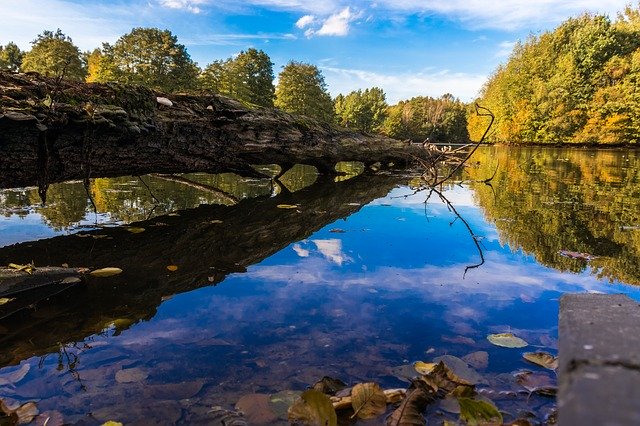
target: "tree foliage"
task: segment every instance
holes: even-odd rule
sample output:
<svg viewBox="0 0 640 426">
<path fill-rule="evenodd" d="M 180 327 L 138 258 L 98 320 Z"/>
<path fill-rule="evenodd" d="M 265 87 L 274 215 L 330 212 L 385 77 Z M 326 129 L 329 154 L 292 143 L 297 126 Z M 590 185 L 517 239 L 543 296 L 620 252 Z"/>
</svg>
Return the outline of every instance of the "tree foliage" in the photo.
<svg viewBox="0 0 640 426">
<path fill-rule="evenodd" d="M 191 59 L 184 46 L 178 43 L 177 38 L 168 30 L 160 30 L 156 28 L 134 28 L 131 32 L 119 38 L 114 45 L 104 44 L 100 55 L 94 54 L 90 64 L 93 68 L 90 77 L 93 81 L 103 82 L 108 81 L 116 81 L 129 84 L 141 84 L 161 91 L 172 92 L 188 89 L 195 87 L 199 70 L 197 66 Z"/>
<path fill-rule="evenodd" d="M 24 55 L 24 54 L 15 43 L 11 42 L 4 46 L 0 46 L 0 70 L 8 70 L 16 72 L 20 69 Z"/>
<path fill-rule="evenodd" d="M 334 101 L 334 107 L 338 124 L 347 127 L 353 127 L 363 132 L 380 131 L 383 123 L 387 115 L 387 105 L 384 91 L 378 87 L 374 87 L 369 89 L 353 91 L 346 96 L 338 95 Z"/>
<path fill-rule="evenodd" d="M 637 143 L 640 139 L 640 94 L 636 88 L 640 75 L 640 9 L 629 6 L 613 21 L 606 16 L 586 14 L 566 21 L 553 31 L 530 37 L 524 42 L 516 45 L 507 63 L 498 68 L 483 87 L 479 102 L 493 111 L 497 119 L 495 131 L 489 138 L 495 141 L 544 143 L 548 142 Z M 474 137 L 484 130 L 482 120 L 470 115 L 468 128 Z"/>
<path fill-rule="evenodd" d="M 45 76 L 58 77 L 63 77 L 70 80 L 83 81 L 85 77 L 85 72 L 78 47 L 73 44 L 72 40 L 59 29 L 55 33 L 51 31 L 45 31 L 36 38 L 32 43 L 32 49 L 24 55 L 21 66 L 21 70 L 25 72 L 37 72 Z"/>
<path fill-rule="evenodd" d="M 329 122 L 332 122 L 334 117 L 334 109 L 332 100 L 327 90 L 325 82 L 321 72 L 316 66 L 299 62 L 290 61 L 283 69 L 279 76 L 279 80 L 275 92 L 276 95 L 275 106 L 291 113 L 301 114 Z"/>
<path fill-rule="evenodd" d="M 408 139 L 421 142 L 427 140 L 434 142 L 465 142 L 469 140 L 466 124 L 466 107 L 463 103 L 448 93 L 438 98 L 426 97 L 416 97 L 406 101 L 402 101 L 388 109 L 388 115 L 383 126 L 383 131 L 386 135 L 398 139 Z"/>
<path fill-rule="evenodd" d="M 246 51 L 242 51 L 234 58 L 230 58 L 224 61 L 214 61 L 205 68 L 200 76 L 200 87 L 238 100 L 246 103 L 269 107 L 273 106 L 274 98 L 274 84 L 273 63 L 268 55 L 261 50 L 251 48 Z"/>
</svg>

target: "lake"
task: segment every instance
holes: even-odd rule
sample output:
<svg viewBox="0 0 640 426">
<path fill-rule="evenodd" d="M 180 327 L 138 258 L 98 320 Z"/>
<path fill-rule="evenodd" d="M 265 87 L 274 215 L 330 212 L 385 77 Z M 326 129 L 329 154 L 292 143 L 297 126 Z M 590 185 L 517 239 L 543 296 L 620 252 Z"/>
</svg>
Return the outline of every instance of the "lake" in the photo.
<svg viewBox="0 0 640 426">
<path fill-rule="evenodd" d="M 266 179 L 243 179 L 231 174 L 127 177 L 52 185 L 42 207 L 36 189 L 0 190 L 0 265 L 10 263 L 95 268 L 118 267 L 124 272 L 111 277 L 87 277 L 87 282 L 40 299 L 20 295 L 0 306 L 0 399 L 10 410 L 32 401 L 39 410 L 38 424 L 101 424 L 110 420 L 133 424 L 230 424 L 242 409 L 249 423 L 287 424 L 286 409 L 294 397 L 327 375 L 353 385 L 373 381 L 385 389 L 408 387 L 414 362 L 441 360 L 463 364 L 476 375 L 478 394 L 498 406 L 506 423 L 522 417 L 535 422 L 553 422 L 556 406 L 552 391 L 556 374 L 522 359 L 523 352 L 543 351 L 557 355 L 559 297 L 566 292 L 624 293 L 640 301 L 640 156 L 637 151 L 573 149 L 485 147 L 474 154 L 464 175 L 435 193 L 420 189 L 415 173 L 403 172 L 356 176 L 358 166 L 342 165 L 349 178 L 331 179 L 317 175 L 311 167 L 297 166 L 277 182 Z M 430 405 L 426 413 L 429 424 L 459 420 L 458 402 L 447 399 Z M 492 344 L 486 336 L 508 332 L 528 342 L 526 348 L 506 348 Z M 384 416 L 363 423 L 384 425 Z"/>
</svg>

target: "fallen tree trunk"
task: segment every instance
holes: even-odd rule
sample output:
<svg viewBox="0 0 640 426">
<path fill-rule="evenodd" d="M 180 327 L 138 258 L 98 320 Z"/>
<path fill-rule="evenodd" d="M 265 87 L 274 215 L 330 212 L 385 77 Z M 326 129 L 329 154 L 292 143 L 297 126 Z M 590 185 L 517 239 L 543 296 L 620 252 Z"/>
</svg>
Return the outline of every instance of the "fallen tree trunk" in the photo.
<svg viewBox="0 0 640 426">
<path fill-rule="evenodd" d="M 0 188 L 38 185 L 44 194 L 49 183 L 67 180 L 152 173 L 207 172 L 235 172 L 246 176 L 257 175 L 252 164 L 279 164 L 285 166 L 302 163 L 316 166 L 323 173 L 333 172 L 337 161 L 361 161 L 368 165 L 379 162 L 383 164 L 406 162 L 414 156 L 424 157 L 430 154 L 420 147 L 381 136 L 366 135 L 340 128 L 305 117 L 291 115 L 273 108 L 249 108 L 236 101 L 218 95 L 162 95 L 144 87 L 113 84 L 89 84 L 55 80 L 32 74 L 0 73 Z"/>
</svg>

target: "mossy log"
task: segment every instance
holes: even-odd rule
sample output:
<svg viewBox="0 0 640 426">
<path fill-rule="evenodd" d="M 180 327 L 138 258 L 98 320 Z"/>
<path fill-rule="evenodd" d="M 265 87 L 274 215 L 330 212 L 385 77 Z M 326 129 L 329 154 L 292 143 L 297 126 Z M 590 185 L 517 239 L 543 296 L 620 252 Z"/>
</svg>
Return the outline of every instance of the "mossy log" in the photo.
<svg viewBox="0 0 640 426">
<path fill-rule="evenodd" d="M 47 78 L 31 73 L 23 74 L 0 72 L 0 188 L 32 186 L 37 185 L 44 191 L 49 183 L 67 180 L 151 173 L 208 172 L 235 172 L 246 176 L 257 175 L 252 164 L 279 164 L 284 166 L 300 163 L 315 165 L 322 173 L 332 173 L 337 161 L 361 161 L 367 164 L 403 163 L 417 156 L 424 157 L 429 155 L 424 149 L 408 143 L 376 135 L 366 135 L 271 108 L 249 107 L 231 99 L 216 95 L 161 94 L 144 87 L 115 84 L 76 83 Z"/>
</svg>

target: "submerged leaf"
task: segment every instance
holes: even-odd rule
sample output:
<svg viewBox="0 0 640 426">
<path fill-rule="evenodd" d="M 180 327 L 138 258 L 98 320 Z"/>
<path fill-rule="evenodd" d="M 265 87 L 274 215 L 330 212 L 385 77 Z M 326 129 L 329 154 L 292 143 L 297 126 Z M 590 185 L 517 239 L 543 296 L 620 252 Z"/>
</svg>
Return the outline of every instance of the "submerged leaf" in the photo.
<svg viewBox="0 0 640 426">
<path fill-rule="evenodd" d="M 106 267 L 108 268 L 103 268 L 95 270 L 91 272 L 90 271 L 90 275 L 97 277 L 108 277 L 112 276 L 117 275 L 123 272 L 122 269 L 115 267 Z"/>
<path fill-rule="evenodd" d="M 451 355 L 443 355 L 445 356 L 438 357 L 433 360 L 436 362 L 444 362 L 448 370 L 446 376 L 452 381 L 456 383 L 468 386 L 477 384 L 483 382 L 482 376 L 474 370 L 465 362 L 459 358 Z"/>
<path fill-rule="evenodd" d="M 509 348 L 520 348 L 528 346 L 528 343 L 524 340 L 510 333 L 500 333 L 498 334 L 491 334 L 487 336 L 489 342 L 497 346 Z"/>
<path fill-rule="evenodd" d="M 387 426 L 421 426 L 426 425 L 426 420 L 422 414 L 426 408 L 428 404 L 432 403 L 436 398 L 435 392 L 428 384 L 421 380 L 414 380 L 408 390 L 405 398 L 397 409 L 387 418 L 386 422 Z"/>
<path fill-rule="evenodd" d="M 536 374 L 529 372 L 521 372 L 516 375 L 517 383 L 522 386 L 530 392 L 534 392 L 546 396 L 555 396 L 557 392 L 557 387 L 553 378 L 545 374 Z"/>
<path fill-rule="evenodd" d="M 22 405 L 14 411 L 18 418 L 18 424 L 27 424 L 33 421 L 34 418 L 39 414 L 39 410 L 34 402 L 29 402 Z"/>
<path fill-rule="evenodd" d="M 243 413 L 250 424 L 272 424 L 277 421 L 278 416 L 269 404 L 270 397 L 266 394 L 249 394 L 241 397 L 236 404 L 235 408 Z"/>
<path fill-rule="evenodd" d="M 540 352 L 529 352 L 523 354 L 523 358 L 528 361 L 535 364 L 547 369 L 555 371 L 558 367 L 558 358 L 546 352 L 538 351 Z"/>
<path fill-rule="evenodd" d="M 14 298 L 0 298 L 0 306 L 8 303 L 16 299 Z"/>
<path fill-rule="evenodd" d="M 148 377 L 148 373 L 139 368 L 128 368 L 130 369 L 125 369 L 117 371 L 115 376 L 117 383 L 128 383 L 139 382 L 144 380 Z"/>
<path fill-rule="evenodd" d="M 469 425 L 477 425 L 489 422 L 500 424 L 504 421 L 501 414 L 498 410 L 492 403 L 486 401 L 476 400 L 469 398 L 463 398 L 465 397 L 457 399 L 460 405 L 460 418 Z"/>
<path fill-rule="evenodd" d="M 472 367 L 480 369 L 484 369 L 488 367 L 489 359 L 489 354 L 484 351 L 476 351 L 478 352 L 473 352 L 463 357 L 462 356 L 462 360 L 469 364 Z"/>
<path fill-rule="evenodd" d="M 413 365 L 414 368 L 416 372 L 422 375 L 425 375 L 430 373 L 437 365 L 437 363 L 428 363 L 421 361 L 416 361 Z"/>
<path fill-rule="evenodd" d="M 337 416 L 332 403 L 328 396 L 315 390 L 311 389 L 304 392 L 301 396 L 288 410 L 288 417 L 290 422 L 294 423 L 299 422 L 303 424 L 316 426 L 337 426 Z"/>
<path fill-rule="evenodd" d="M 285 390 L 271 395 L 269 401 L 270 405 L 279 418 L 286 419 L 287 415 L 288 408 L 294 404 L 297 401 L 301 394 L 301 392 L 297 391 Z"/>
<path fill-rule="evenodd" d="M 352 418 L 356 417 L 363 419 L 367 419 L 376 417 L 386 411 L 387 398 L 384 392 L 377 383 L 359 383 L 353 387 L 351 392 L 353 412 Z"/>
<path fill-rule="evenodd" d="M 178 266 L 176 265 L 168 265 L 166 268 L 168 271 L 173 272 L 177 271 L 178 270 Z"/>
<path fill-rule="evenodd" d="M 298 208 L 298 205 L 284 204 L 279 204 L 278 203 L 277 208 L 284 209 L 294 209 Z"/>
</svg>

